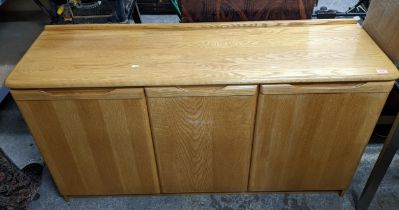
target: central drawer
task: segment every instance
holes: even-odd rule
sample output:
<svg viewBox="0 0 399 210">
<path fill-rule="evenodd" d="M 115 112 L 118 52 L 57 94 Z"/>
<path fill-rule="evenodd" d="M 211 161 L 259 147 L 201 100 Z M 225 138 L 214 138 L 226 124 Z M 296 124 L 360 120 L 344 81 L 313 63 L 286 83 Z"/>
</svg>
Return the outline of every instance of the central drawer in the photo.
<svg viewBox="0 0 399 210">
<path fill-rule="evenodd" d="M 221 86 L 199 87 L 171 87 L 149 88 L 145 89 L 147 96 L 155 148 L 162 193 L 209 192 L 242 192 L 247 191 L 251 152 L 257 96 L 257 86 L 252 84 L 247 86 Z"/>
</svg>

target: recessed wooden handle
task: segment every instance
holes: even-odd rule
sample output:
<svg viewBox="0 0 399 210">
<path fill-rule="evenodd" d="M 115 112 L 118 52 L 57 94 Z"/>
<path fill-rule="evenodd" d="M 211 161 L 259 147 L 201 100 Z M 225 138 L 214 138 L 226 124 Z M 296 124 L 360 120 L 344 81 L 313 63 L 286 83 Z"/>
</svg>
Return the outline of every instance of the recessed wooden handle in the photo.
<svg viewBox="0 0 399 210">
<path fill-rule="evenodd" d="M 146 93 L 148 97 L 179 97 L 200 96 L 244 96 L 253 95 L 257 94 L 257 85 L 252 85 L 238 86 L 233 85 L 231 86 L 207 86 L 185 87 L 157 87 L 145 88 Z"/>
<path fill-rule="evenodd" d="M 314 93 L 340 93 L 363 92 L 388 92 L 392 89 L 393 85 L 392 81 L 388 82 L 372 82 L 350 83 L 330 83 L 298 84 L 284 84 L 262 85 L 261 88 L 261 94 L 291 94 Z"/>
<path fill-rule="evenodd" d="M 121 99 L 144 98 L 144 93 L 143 88 L 101 88 L 97 89 L 55 89 L 33 90 L 12 90 L 12 94 L 15 100 L 52 100 L 75 99 Z"/>
<path fill-rule="evenodd" d="M 39 90 L 39 93 L 45 95 L 53 97 L 74 97 L 79 96 L 77 97 L 84 96 L 99 96 L 110 95 L 114 93 L 115 93 L 116 89 L 90 89 L 76 90 L 72 90 L 62 89 L 60 90 Z"/>
<path fill-rule="evenodd" d="M 328 90 L 343 89 L 347 90 L 348 89 L 361 88 L 369 84 L 365 82 L 362 83 L 342 83 L 336 84 L 332 83 L 322 84 L 290 84 L 293 88 L 297 88 L 314 89 L 324 89 Z"/>
</svg>

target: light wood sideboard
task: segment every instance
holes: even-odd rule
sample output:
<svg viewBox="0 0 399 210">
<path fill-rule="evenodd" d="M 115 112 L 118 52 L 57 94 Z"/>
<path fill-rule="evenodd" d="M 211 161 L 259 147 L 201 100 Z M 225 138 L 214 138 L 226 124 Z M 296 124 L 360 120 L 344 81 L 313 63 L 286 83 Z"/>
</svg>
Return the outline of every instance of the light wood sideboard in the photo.
<svg viewBox="0 0 399 210">
<path fill-rule="evenodd" d="M 307 20 L 303 21 L 288 21 L 146 25 L 82 25 L 48 26 L 42 33 L 9 76 L 6 82 L 48 166 L 62 196 L 180 193 L 217 192 L 346 191 L 394 81 L 399 75 L 394 65 L 360 26 L 352 20 Z"/>
</svg>

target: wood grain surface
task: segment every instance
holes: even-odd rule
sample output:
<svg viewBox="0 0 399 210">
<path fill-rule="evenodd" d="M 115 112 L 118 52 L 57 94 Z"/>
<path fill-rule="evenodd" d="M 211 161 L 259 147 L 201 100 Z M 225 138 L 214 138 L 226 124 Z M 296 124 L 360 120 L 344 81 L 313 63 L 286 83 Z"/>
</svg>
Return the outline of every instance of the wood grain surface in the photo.
<svg viewBox="0 0 399 210">
<path fill-rule="evenodd" d="M 328 190 L 345 190 L 349 185 L 356 168 L 387 97 L 388 93 L 360 93 L 304 94 L 276 95 L 260 94 L 259 98 L 251 169 L 249 187 L 249 191 L 285 191 Z"/>
<path fill-rule="evenodd" d="M 211 0 L 198 0 L 194 1 L 190 0 L 181 0 L 179 1 L 182 14 L 182 22 L 204 22 L 227 21 L 273 20 L 281 20 L 288 19 L 292 20 L 299 19 L 310 19 L 315 5 L 315 0 L 217 0 L 219 1 Z"/>
<path fill-rule="evenodd" d="M 98 99 L 99 97 L 104 100 L 123 99 L 139 99 L 144 97 L 144 92 L 142 88 L 94 88 L 90 89 L 46 89 L 24 90 L 13 91 L 13 98 L 17 100 L 52 100 L 75 99 Z"/>
<path fill-rule="evenodd" d="M 218 29 L 222 28 L 227 29 L 238 28 L 236 27 L 243 28 L 271 27 L 284 26 L 301 26 L 308 25 L 306 26 L 317 25 L 332 25 L 353 24 L 357 24 L 357 21 L 354 19 L 312 19 L 311 21 L 307 20 L 294 20 L 296 21 L 288 20 L 260 21 L 250 21 L 228 22 L 195 23 L 173 24 L 140 24 L 136 25 L 126 24 L 80 24 L 58 25 L 46 25 L 44 30 L 124 30 L 132 30 L 132 26 L 135 29 L 153 29 L 172 30 L 176 29 L 181 30 L 191 30 Z"/>
<path fill-rule="evenodd" d="M 186 93 L 182 96 L 159 98 L 148 98 L 149 109 L 159 173 L 162 193 L 210 192 L 243 192 L 247 191 L 254 122 L 255 110 L 257 95 L 254 89 L 252 96 L 193 96 L 187 97 Z"/>
<path fill-rule="evenodd" d="M 189 96 L 249 96 L 257 94 L 257 85 L 247 85 L 245 86 L 202 86 L 192 87 L 194 86 L 186 87 L 158 87 L 154 88 L 150 87 L 145 89 L 147 97 L 153 98 L 162 97 L 160 98 L 171 97 L 175 97 L 180 96 L 178 97 Z"/>
<path fill-rule="evenodd" d="M 40 94 L 37 101 L 32 99 L 30 94 L 26 101 L 19 91 L 12 91 L 13 96 L 17 95 L 17 103 L 48 166 L 60 192 L 63 196 L 80 195 L 103 195 L 126 194 L 155 194 L 160 192 L 150 129 L 145 98 L 133 99 L 113 99 L 114 96 L 105 94 L 101 96 L 97 94 L 89 99 L 72 98 L 59 100 L 41 100 Z"/>
<path fill-rule="evenodd" d="M 208 23 L 164 25 L 105 25 L 65 26 L 47 27 L 28 51 L 7 79 L 6 85 L 14 89 L 47 88 L 157 86 L 214 85 L 225 85 L 274 83 L 379 81 L 397 79 L 399 75 L 394 65 L 361 27 L 355 24 L 348 24 L 343 21 L 312 21 L 291 21 L 232 23 Z"/>
</svg>

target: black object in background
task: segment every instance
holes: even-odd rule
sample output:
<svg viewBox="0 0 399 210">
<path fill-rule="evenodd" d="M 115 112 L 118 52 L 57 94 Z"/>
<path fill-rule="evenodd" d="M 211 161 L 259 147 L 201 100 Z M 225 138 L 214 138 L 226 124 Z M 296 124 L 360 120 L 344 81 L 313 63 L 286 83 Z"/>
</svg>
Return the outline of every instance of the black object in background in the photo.
<svg viewBox="0 0 399 210">
<path fill-rule="evenodd" d="M 140 13 L 137 4 L 137 0 L 33 0 L 42 10 L 45 13 L 49 16 L 53 24 L 65 24 L 72 23 L 70 24 L 89 23 L 127 23 L 132 17 L 135 23 L 141 23 Z"/>
</svg>

